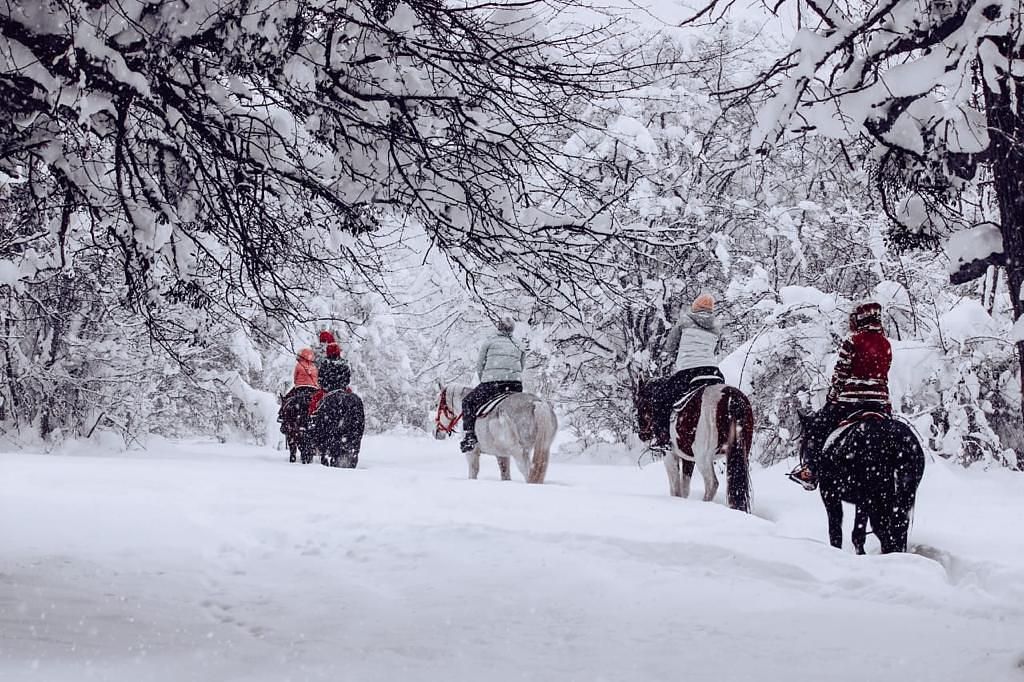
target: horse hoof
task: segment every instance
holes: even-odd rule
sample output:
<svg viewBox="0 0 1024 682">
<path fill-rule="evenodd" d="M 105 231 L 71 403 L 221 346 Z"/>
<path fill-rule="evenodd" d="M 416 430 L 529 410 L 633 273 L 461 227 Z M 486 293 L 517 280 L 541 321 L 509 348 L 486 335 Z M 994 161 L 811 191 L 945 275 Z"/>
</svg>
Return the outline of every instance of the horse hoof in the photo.
<svg viewBox="0 0 1024 682">
<path fill-rule="evenodd" d="M 292 463 L 296 462 L 296 456 L 294 455 L 290 455 L 289 460 L 290 463 Z"/>
</svg>

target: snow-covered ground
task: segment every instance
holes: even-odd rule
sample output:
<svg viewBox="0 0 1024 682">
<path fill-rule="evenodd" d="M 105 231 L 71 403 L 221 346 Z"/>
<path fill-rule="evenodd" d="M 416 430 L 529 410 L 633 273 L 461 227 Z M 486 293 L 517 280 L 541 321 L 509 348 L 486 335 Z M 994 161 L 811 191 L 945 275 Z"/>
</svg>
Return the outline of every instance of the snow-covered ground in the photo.
<svg viewBox="0 0 1024 682">
<path fill-rule="evenodd" d="M 755 516 L 699 501 L 700 479 L 689 502 L 669 498 L 662 468 L 554 462 L 545 486 L 498 482 L 494 460 L 484 461 L 485 480 L 469 482 L 457 446 L 407 434 L 368 438 L 360 469 L 352 471 L 288 464 L 280 452 L 252 447 L 194 443 L 156 447 L 145 452 L 60 455 L 0 454 L 0 681 L 243 680 L 468 680 L 645 680 L 927 682 L 1024 681 L 1024 476 L 1005 472 L 966 472 L 931 462 L 922 488 L 912 538 L 917 555 L 859 557 L 827 547 L 821 500 L 783 479 L 781 468 L 755 472 Z"/>
</svg>

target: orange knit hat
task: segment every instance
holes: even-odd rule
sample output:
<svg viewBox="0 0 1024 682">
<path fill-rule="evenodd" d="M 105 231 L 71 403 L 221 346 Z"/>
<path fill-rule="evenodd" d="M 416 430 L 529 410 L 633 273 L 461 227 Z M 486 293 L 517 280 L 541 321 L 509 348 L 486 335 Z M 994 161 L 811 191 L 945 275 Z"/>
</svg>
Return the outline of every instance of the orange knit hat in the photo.
<svg viewBox="0 0 1024 682">
<path fill-rule="evenodd" d="M 692 312 L 705 311 L 711 312 L 714 308 L 714 299 L 710 294 L 702 293 L 693 301 L 691 308 Z"/>
</svg>

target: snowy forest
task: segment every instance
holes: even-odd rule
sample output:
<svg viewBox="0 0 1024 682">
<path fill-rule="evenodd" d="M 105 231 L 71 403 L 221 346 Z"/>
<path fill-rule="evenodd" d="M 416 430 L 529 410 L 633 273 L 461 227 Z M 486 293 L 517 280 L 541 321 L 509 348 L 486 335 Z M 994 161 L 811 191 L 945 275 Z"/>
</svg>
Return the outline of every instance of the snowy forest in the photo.
<svg viewBox="0 0 1024 682">
<path fill-rule="evenodd" d="M 125 0 L 6 0 L 0 8 L 0 672 L 2 682 L 570 682 L 1024 682 L 1024 390 L 1024 16 L 1022 0 Z"/>
<path fill-rule="evenodd" d="M 526 384 L 554 401 L 581 448 L 633 439 L 632 397 L 639 382 L 666 372 L 663 341 L 680 305 L 704 290 L 715 292 L 725 332 L 719 354 L 756 404 L 758 455 L 766 464 L 791 454 L 796 410 L 820 406 L 850 306 L 863 299 L 880 301 L 894 346 L 893 403 L 935 453 L 962 463 L 1018 467 L 1024 451 L 1018 318 L 1022 277 L 1020 14 L 1013 1 L 797 3 L 770 8 L 726 5 L 591 8 L 575 0 L 473 5 L 432 1 L 18 2 L 2 12 L 0 193 L 1 437 L 13 445 L 115 436 L 131 447 L 152 434 L 274 441 L 276 396 L 287 390 L 295 354 L 325 328 L 336 332 L 365 403 L 370 431 L 428 424 L 438 381 L 471 381 L 476 346 L 498 316 L 511 315 L 530 350 Z"/>
</svg>

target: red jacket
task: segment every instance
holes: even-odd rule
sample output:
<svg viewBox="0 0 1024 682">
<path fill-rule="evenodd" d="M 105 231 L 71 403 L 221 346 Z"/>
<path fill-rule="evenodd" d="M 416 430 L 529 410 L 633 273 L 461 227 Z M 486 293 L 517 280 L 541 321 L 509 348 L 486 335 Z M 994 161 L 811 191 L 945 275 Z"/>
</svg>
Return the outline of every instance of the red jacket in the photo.
<svg viewBox="0 0 1024 682">
<path fill-rule="evenodd" d="M 880 324 L 870 323 L 862 326 L 844 341 L 839 353 L 839 358 L 835 368 L 828 398 L 829 402 L 848 403 L 852 402 L 871 401 L 889 403 L 888 375 L 892 359 L 892 353 L 890 344 L 884 333 Z"/>
<path fill-rule="evenodd" d="M 298 355 L 298 361 L 295 367 L 293 375 L 293 382 L 294 386 L 303 386 L 315 388 L 319 388 L 317 367 L 314 362 L 314 354 L 311 348 L 303 348 Z"/>
</svg>

